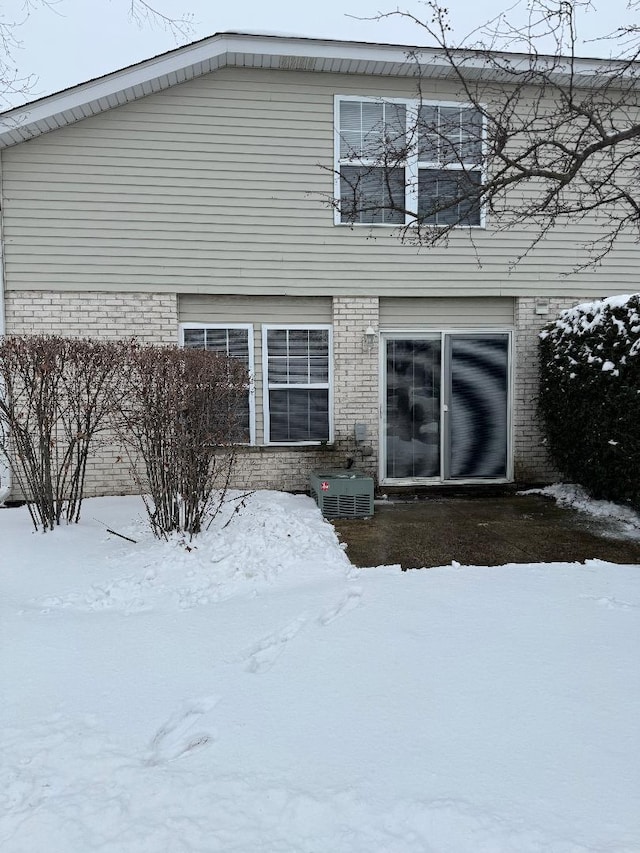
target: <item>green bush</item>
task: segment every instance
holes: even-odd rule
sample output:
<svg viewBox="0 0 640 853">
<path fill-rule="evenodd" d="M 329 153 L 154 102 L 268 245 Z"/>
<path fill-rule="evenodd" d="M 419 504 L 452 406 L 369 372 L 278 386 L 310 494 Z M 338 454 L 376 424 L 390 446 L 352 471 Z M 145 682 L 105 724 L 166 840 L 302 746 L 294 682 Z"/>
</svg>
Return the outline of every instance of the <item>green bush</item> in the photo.
<svg viewBox="0 0 640 853">
<path fill-rule="evenodd" d="M 564 477 L 585 487 L 596 498 L 627 502 L 640 510 L 640 293 L 584 304 L 564 311 L 541 332 L 540 339 L 540 385 L 539 408 L 552 460 Z"/>
</svg>

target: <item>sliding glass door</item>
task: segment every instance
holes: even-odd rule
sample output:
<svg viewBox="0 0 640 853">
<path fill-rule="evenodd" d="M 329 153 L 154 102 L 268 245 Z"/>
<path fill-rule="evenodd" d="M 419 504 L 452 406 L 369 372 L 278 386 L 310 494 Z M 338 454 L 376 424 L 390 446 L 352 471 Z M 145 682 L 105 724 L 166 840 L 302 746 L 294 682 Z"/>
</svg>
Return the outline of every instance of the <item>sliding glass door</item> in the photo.
<svg viewBox="0 0 640 853">
<path fill-rule="evenodd" d="M 508 376 L 509 334 L 454 334 L 445 336 L 446 345 L 447 401 L 444 465 L 444 479 L 504 479 L 507 475 L 508 419 Z"/>
<path fill-rule="evenodd" d="M 440 473 L 441 369 L 441 341 L 438 335 L 435 339 L 387 339 L 386 347 L 386 477 L 395 479 L 408 478 L 427 478 L 438 477 Z"/>
<path fill-rule="evenodd" d="M 384 347 L 383 456 L 383 476 L 385 480 L 487 480 L 504 479 L 509 476 L 509 367 L 510 337 L 508 333 L 475 332 L 471 333 L 440 333 L 411 336 L 387 334 L 383 336 Z"/>
</svg>

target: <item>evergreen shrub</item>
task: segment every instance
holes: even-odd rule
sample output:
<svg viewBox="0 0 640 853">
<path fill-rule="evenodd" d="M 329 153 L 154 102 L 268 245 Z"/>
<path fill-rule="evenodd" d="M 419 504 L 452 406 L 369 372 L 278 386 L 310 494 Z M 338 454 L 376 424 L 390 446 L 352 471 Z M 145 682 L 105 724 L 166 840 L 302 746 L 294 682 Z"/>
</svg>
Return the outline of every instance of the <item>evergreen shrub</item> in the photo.
<svg viewBox="0 0 640 853">
<path fill-rule="evenodd" d="M 629 503 L 640 510 L 640 293 L 629 296 L 619 296 L 580 305 L 564 311 L 540 333 L 540 385 L 539 408 L 552 460 L 564 477 L 583 486 L 596 498 Z"/>
</svg>

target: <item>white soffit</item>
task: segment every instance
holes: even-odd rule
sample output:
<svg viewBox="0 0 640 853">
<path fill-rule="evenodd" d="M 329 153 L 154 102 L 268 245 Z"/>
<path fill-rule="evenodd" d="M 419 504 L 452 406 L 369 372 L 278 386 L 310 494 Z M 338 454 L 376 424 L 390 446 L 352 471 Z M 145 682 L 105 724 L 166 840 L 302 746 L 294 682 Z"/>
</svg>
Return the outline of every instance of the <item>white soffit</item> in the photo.
<svg viewBox="0 0 640 853">
<path fill-rule="evenodd" d="M 47 132 L 228 66 L 397 77 L 416 77 L 419 68 L 421 77 L 434 78 L 453 76 L 452 68 L 439 49 L 279 36 L 221 33 L 0 114 L 0 149 L 26 141 Z M 467 77 L 500 77 L 480 53 L 461 51 L 459 56 Z M 586 60 L 574 65 L 573 71 L 593 82 L 606 64 L 603 60 Z M 514 67 L 528 68 L 531 60 L 522 54 L 504 55 Z M 560 80 L 565 75 L 557 58 L 538 57 L 538 62 L 550 62 Z"/>
</svg>

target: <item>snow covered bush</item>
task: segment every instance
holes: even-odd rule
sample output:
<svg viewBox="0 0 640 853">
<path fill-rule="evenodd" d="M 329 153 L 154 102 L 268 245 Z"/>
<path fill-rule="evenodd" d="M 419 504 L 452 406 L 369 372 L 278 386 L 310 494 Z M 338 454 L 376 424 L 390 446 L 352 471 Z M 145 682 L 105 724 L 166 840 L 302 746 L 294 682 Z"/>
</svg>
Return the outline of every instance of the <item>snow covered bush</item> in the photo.
<svg viewBox="0 0 640 853">
<path fill-rule="evenodd" d="M 640 509 L 640 293 L 586 303 L 564 311 L 544 329 L 540 336 L 540 389 L 539 406 L 552 460 L 563 476 L 584 486 L 597 498 L 627 502 Z"/>
<path fill-rule="evenodd" d="M 229 484 L 238 444 L 248 441 L 248 373 L 240 361 L 203 350 L 172 347 L 140 346 L 134 343 L 129 345 L 122 374 L 123 387 L 119 398 L 116 429 L 130 457 L 134 476 L 143 495 L 154 534 L 161 538 L 172 532 L 182 532 L 192 536 L 208 526 L 222 505 Z"/>
<path fill-rule="evenodd" d="M 28 509 L 36 529 L 52 530 L 64 520 L 69 523 L 79 521 L 88 458 L 98 433 L 107 429 L 113 401 L 122 345 L 117 343 L 39 335 L 27 336 L 10 336 L 0 340 L 0 455 L 9 467 L 22 494 L 28 500 Z"/>
</svg>

